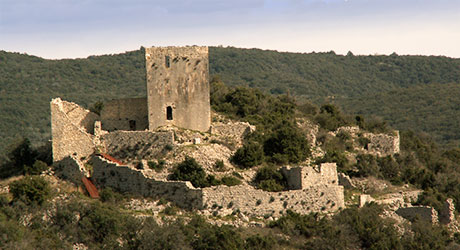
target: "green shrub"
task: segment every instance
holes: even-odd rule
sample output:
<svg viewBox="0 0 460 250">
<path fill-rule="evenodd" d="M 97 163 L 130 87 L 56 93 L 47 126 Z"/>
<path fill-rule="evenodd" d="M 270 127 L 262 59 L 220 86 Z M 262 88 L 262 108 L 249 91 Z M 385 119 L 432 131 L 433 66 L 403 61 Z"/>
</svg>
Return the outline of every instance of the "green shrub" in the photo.
<svg viewBox="0 0 460 250">
<path fill-rule="evenodd" d="M 122 195 L 118 193 L 113 191 L 110 187 L 105 187 L 107 188 L 103 188 L 100 193 L 100 200 L 103 202 L 111 202 L 113 203 L 121 200 L 122 199 Z"/>
<path fill-rule="evenodd" d="M 32 166 L 27 166 L 27 164 L 24 168 L 24 172 L 27 174 L 32 175 L 37 175 L 41 174 L 41 173 L 49 168 L 49 167 L 45 162 L 38 160 L 36 160 Z"/>
<path fill-rule="evenodd" d="M 248 237 L 246 240 L 244 249 L 249 249 L 247 250 L 256 249 L 261 249 L 267 250 L 274 249 L 280 249 L 276 241 L 273 237 L 273 236 L 268 235 L 262 236 L 258 234 Z"/>
<path fill-rule="evenodd" d="M 199 187 L 201 188 L 211 186 L 206 178 L 206 174 L 202 167 L 198 164 L 194 158 L 187 156 L 185 160 L 177 165 L 173 170 L 173 172 L 170 176 L 170 179 L 173 180 L 190 181 L 194 187 Z"/>
<path fill-rule="evenodd" d="M 13 196 L 13 200 L 20 200 L 28 204 L 35 204 L 42 205 L 47 199 L 50 195 L 51 191 L 49 184 L 46 180 L 39 176 L 27 176 L 19 180 L 12 182 L 9 186 L 10 188 L 10 192 Z"/>
<path fill-rule="evenodd" d="M 223 176 L 221 180 L 222 184 L 226 185 L 227 186 L 232 186 L 239 185 L 241 184 L 241 180 L 231 176 Z"/>
<path fill-rule="evenodd" d="M 177 207 L 173 206 L 167 206 L 163 211 L 163 213 L 170 216 L 175 215 L 176 215 L 179 209 Z"/>
<path fill-rule="evenodd" d="M 160 172 L 164 169 L 165 161 L 163 160 L 159 160 L 158 162 L 152 161 L 148 161 L 147 163 L 150 169 L 157 171 L 155 172 Z"/>
<path fill-rule="evenodd" d="M 217 160 L 214 165 L 214 169 L 218 170 L 219 171 L 223 171 L 225 167 L 223 160 Z"/>
<path fill-rule="evenodd" d="M 305 135 L 300 132 L 299 129 L 292 125 L 286 124 L 282 124 L 280 128 L 279 126 L 268 138 L 264 143 L 264 151 L 265 155 L 271 157 L 272 161 L 283 164 L 284 163 L 297 163 L 305 160 L 310 154 L 310 150 L 309 145 L 306 139 Z"/>
<path fill-rule="evenodd" d="M 239 166 L 243 168 L 248 168 L 261 164 L 263 160 L 264 152 L 262 147 L 259 143 L 255 142 L 249 142 L 245 144 L 244 143 L 243 147 L 239 148 L 231 158 L 231 161 Z"/>
<path fill-rule="evenodd" d="M 284 176 L 280 171 L 273 167 L 263 167 L 258 170 L 254 179 L 254 181 L 259 189 L 266 190 L 264 191 L 274 192 L 287 190 L 287 182 Z"/>
<path fill-rule="evenodd" d="M 335 162 L 337 165 L 337 171 L 350 174 L 351 167 L 347 158 L 344 153 L 344 152 L 333 150 L 335 151 L 327 151 L 323 158 L 316 160 L 315 163 L 318 164 L 330 162 Z"/>
</svg>

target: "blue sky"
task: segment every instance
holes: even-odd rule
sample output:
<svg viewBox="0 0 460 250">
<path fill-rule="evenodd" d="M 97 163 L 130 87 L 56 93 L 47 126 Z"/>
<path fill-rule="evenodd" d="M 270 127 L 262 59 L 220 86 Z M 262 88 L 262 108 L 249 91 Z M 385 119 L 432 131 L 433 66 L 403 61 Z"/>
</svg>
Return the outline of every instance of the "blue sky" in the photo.
<svg viewBox="0 0 460 250">
<path fill-rule="evenodd" d="M 128 51 L 137 49 L 142 46 L 191 45 L 228 46 L 269 49 L 295 52 L 328 51 L 333 50 L 337 53 L 344 54 L 351 50 L 354 54 L 390 54 L 394 52 L 401 54 L 442 55 L 460 58 L 460 0 L 258 0 L 74 0 L 0 0 L 0 50 L 21 52 L 48 58 L 71 58 Z"/>
</svg>

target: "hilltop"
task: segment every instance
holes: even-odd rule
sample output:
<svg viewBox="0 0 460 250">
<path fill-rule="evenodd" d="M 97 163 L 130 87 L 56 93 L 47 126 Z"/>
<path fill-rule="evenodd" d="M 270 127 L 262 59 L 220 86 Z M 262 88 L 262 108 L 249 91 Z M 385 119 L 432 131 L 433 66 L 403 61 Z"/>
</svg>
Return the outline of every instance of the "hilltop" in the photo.
<svg viewBox="0 0 460 250">
<path fill-rule="evenodd" d="M 296 98 L 298 102 L 333 103 L 350 113 L 381 117 L 393 127 L 397 129 L 409 129 L 429 133 L 436 141 L 445 145 L 459 145 L 460 136 L 456 130 L 460 115 L 459 105 L 460 59 L 441 57 L 413 56 L 355 56 L 351 54 L 343 56 L 332 53 L 283 53 L 253 49 L 246 49 L 210 47 L 210 71 L 212 75 L 219 75 L 225 84 L 232 86 L 242 85 L 259 88 L 273 94 L 288 93 Z M 3 121 L 0 125 L 1 150 L 22 136 L 30 138 L 34 144 L 41 143 L 50 138 L 49 101 L 57 96 L 79 103 L 88 108 L 98 101 L 103 101 L 117 98 L 145 96 L 145 67 L 142 50 L 113 55 L 92 56 L 85 59 L 63 60 L 47 60 L 33 56 L 0 51 L 0 113 Z"/>
</svg>

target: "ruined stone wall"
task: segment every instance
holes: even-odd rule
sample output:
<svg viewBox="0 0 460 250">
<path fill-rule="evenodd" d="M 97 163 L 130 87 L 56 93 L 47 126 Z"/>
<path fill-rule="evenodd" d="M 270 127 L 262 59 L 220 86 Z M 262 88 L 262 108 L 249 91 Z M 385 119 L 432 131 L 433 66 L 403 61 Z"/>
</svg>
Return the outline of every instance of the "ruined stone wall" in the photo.
<svg viewBox="0 0 460 250">
<path fill-rule="evenodd" d="M 370 140 L 369 144 L 367 145 L 367 149 L 368 153 L 382 157 L 384 156 L 393 155 L 400 152 L 400 140 L 399 131 L 394 131 L 392 135 L 388 134 L 380 134 L 366 133 L 362 135 Z"/>
<path fill-rule="evenodd" d="M 140 171 L 124 166 L 120 166 L 115 163 L 112 163 L 98 156 L 96 156 L 91 159 L 91 163 L 93 170 L 92 179 L 99 188 L 104 187 L 109 187 L 121 192 L 126 192 L 141 195 L 147 197 L 164 198 L 172 202 L 181 207 L 190 209 L 193 208 L 202 208 L 202 190 L 194 188 L 190 182 L 176 181 L 157 181 L 147 177 Z"/>
<path fill-rule="evenodd" d="M 423 220 L 433 223 L 438 223 L 438 215 L 437 211 L 433 208 L 428 206 L 413 206 L 415 207 L 410 207 L 400 208 L 396 210 L 396 214 L 408 220 L 412 220 L 418 217 Z"/>
<path fill-rule="evenodd" d="M 304 189 L 316 185 L 338 185 L 338 177 L 335 163 L 322 163 L 321 165 L 313 167 L 297 167 L 293 168 L 289 167 L 284 167 L 280 170 L 286 178 L 288 183 L 288 188 L 291 190 Z"/>
<path fill-rule="evenodd" d="M 51 110 L 51 123 L 52 137 L 53 161 L 58 161 L 68 156 L 73 156 L 79 159 L 82 158 L 87 157 L 94 152 L 93 134 L 94 128 L 94 122 L 100 117 L 74 103 L 63 101 L 59 98 L 57 98 L 52 100 L 50 104 Z"/>
<path fill-rule="evenodd" d="M 344 202 L 343 187 L 339 186 L 329 186 L 319 185 L 310 187 L 303 190 L 295 190 L 280 192 L 268 192 L 260 190 L 248 185 L 242 185 L 229 187 L 221 185 L 222 186 L 211 187 L 203 189 L 203 207 L 210 208 L 221 207 L 228 210 L 239 211 L 247 215 L 260 216 L 269 215 L 273 217 L 280 217 L 281 213 L 289 209 L 299 213 L 322 212 L 332 212 L 344 207 Z"/>
<path fill-rule="evenodd" d="M 147 80 L 149 129 L 154 130 L 160 126 L 169 125 L 173 125 L 178 127 L 201 131 L 208 131 L 210 127 L 210 102 L 208 47 L 201 47 L 193 46 L 191 47 L 154 47 L 145 49 Z M 168 120 L 168 109 L 170 109 L 172 118 Z"/>
<path fill-rule="evenodd" d="M 115 131 L 110 133 L 102 135 L 100 138 L 101 142 L 104 146 L 106 153 L 118 159 L 125 160 L 130 160 L 139 158 L 147 160 L 154 158 L 164 150 L 166 145 L 174 145 L 174 135 L 172 131 L 166 132 L 136 131 Z"/>
<path fill-rule="evenodd" d="M 101 112 L 102 129 L 109 131 L 120 130 L 127 130 L 131 131 L 138 130 L 144 130 L 148 129 L 148 119 L 147 102 L 147 98 L 131 98 L 127 99 L 121 99 L 104 102 L 104 106 Z"/>
</svg>

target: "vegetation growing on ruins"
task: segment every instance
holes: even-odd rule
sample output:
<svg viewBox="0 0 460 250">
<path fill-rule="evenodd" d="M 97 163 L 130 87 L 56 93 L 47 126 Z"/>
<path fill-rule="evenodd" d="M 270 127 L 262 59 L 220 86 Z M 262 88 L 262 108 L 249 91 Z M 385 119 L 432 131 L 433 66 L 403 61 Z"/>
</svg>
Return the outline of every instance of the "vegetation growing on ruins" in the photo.
<svg viewBox="0 0 460 250">
<path fill-rule="evenodd" d="M 457 142 L 459 138 L 452 124 L 458 123 L 458 105 L 459 60 L 437 57 L 366 56 L 338 56 L 333 53 L 296 54 L 228 48 L 211 48 L 211 69 L 222 77 L 215 77 L 211 83 L 211 100 L 213 109 L 233 119 L 247 121 L 257 126 L 256 132 L 248 135 L 242 148 L 233 155 L 232 160 L 242 168 L 250 168 L 260 164 L 254 179 L 255 186 L 268 191 L 282 191 L 286 189 L 286 179 L 273 165 L 300 162 L 311 156 L 306 135 L 297 122 L 297 118 L 308 118 L 321 126 L 317 139 L 322 142 L 326 155 L 314 162 L 337 162 L 339 171 L 355 177 L 374 177 L 386 180 L 398 185 L 407 183 L 424 190 L 417 204 L 430 205 L 439 210 L 447 197 L 452 197 L 460 212 L 460 149 L 441 147 L 437 142 Z M 22 175 L 28 175 L 10 185 L 10 194 L 0 196 L 0 248 L 51 249 L 71 248 L 73 242 L 80 242 L 91 248 L 162 249 L 166 248 L 219 249 L 276 249 L 287 247 L 298 249 L 346 248 L 413 249 L 440 249 L 453 242 L 460 243 L 458 236 L 451 238 L 443 227 L 416 221 L 411 224 L 411 231 L 400 236 L 391 225 L 392 221 L 380 217 L 381 207 L 371 204 L 363 208 L 347 208 L 328 219 L 315 214 L 301 215 L 289 212 L 266 228 L 261 229 L 262 235 L 228 226 L 210 225 L 202 218 L 167 220 L 161 226 L 151 219 L 140 219 L 118 205 L 124 196 L 109 189 L 101 190 L 101 201 L 91 201 L 77 194 L 70 194 L 71 200 L 58 206 L 47 222 L 44 215 L 51 209 L 49 184 L 45 178 L 36 176 L 51 165 L 49 145 L 39 148 L 32 146 L 29 140 L 20 138 L 6 150 L 0 163 L 0 178 Z M 91 57 L 87 59 L 51 61 L 19 54 L 0 52 L 0 82 L 5 83 L 0 88 L 1 112 L 5 122 L 0 124 L 0 133 L 7 133 L 9 140 L 17 135 L 26 135 L 36 143 L 49 135 L 47 108 L 50 95 L 63 97 L 89 106 L 96 101 L 117 97 L 144 95 L 145 90 L 142 57 L 142 53 L 137 51 L 113 56 Z M 355 153 L 347 132 L 332 136 L 327 133 L 345 125 L 356 125 L 365 130 L 377 132 L 388 132 L 388 125 L 382 120 L 366 116 L 372 111 L 385 117 L 395 128 L 413 128 L 415 131 L 401 131 L 401 153 L 393 156 L 379 157 L 357 153 L 356 162 L 350 161 L 349 152 Z M 207 187 L 213 185 L 238 185 L 242 180 L 228 175 L 219 179 L 207 174 L 193 158 L 187 158 L 174 168 L 171 179 L 191 181 L 195 187 Z M 148 164 L 151 169 L 161 171 L 165 165 L 151 160 Z M 179 208 L 168 206 L 164 211 L 163 216 L 173 216 Z M 338 106 L 363 115 L 351 116 L 340 110 Z M 434 139 L 416 130 L 435 132 Z M 358 143 L 364 147 L 370 142 L 360 137 Z M 331 102 L 319 107 L 303 98 L 308 98 L 315 103 Z M 92 107 L 100 112 L 101 103 L 97 101 Z M 216 169 L 224 169 L 223 162 L 216 164 Z M 17 126 L 23 131 L 10 132 Z M 256 86 L 262 90 L 242 86 Z"/>
</svg>

